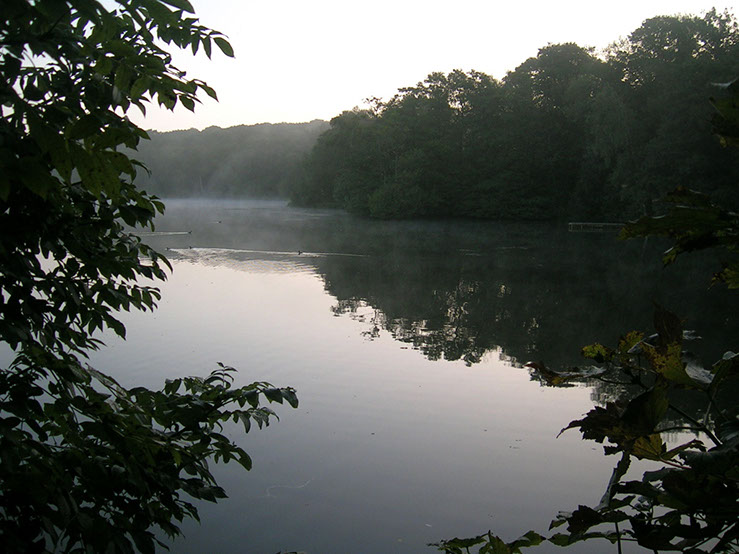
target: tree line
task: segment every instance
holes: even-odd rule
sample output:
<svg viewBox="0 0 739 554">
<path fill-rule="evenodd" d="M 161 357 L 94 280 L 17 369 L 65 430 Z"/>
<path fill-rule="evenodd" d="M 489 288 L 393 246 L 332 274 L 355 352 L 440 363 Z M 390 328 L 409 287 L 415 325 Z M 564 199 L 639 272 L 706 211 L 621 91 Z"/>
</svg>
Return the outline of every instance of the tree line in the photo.
<svg viewBox="0 0 739 554">
<path fill-rule="evenodd" d="M 149 131 L 150 140 L 139 144 L 137 152 L 130 153 L 146 166 L 150 172 L 139 171 L 136 180 L 137 185 L 158 196 L 167 198 L 196 197 L 287 197 L 287 188 L 305 155 L 328 125 L 325 121 L 315 120 L 307 123 L 290 123 L 243 125 L 226 128 L 209 127 L 201 131 L 194 129 L 166 132 Z"/>
<path fill-rule="evenodd" d="M 739 75 L 739 34 L 735 16 L 712 9 L 703 16 L 660 16 L 646 20 L 638 29 L 600 54 L 573 43 L 549 44 L 500 80 L 477 71 L 433 73 L 417 85 L 401 89 L 390 100 L 370 99 L 366 108 L 346 111 L 331 120 L 329 128 L 319 138 L 292 184 L 290 197 L 295 205 L 335 207 L 378 218 L 437 217 L 465 217 L 531 220 L 569 218 L 618 221 L 650 212 L 652 202 L 682 183 L 709 194 L 724 204 L 737 205 L 738 153 L 723 148 L 710 133 L 712 110 L 707 98 L 720 92 L 711 83 L 726 82 Z"/>
<path fill-rule="evenodd" d="M 596 539 L 609 541 L 620 554 L 625 543 L 635 543 L 651 552 L 732 553 L 739 551 L 739 482 L 736 477 L 739 466 L 739 408 L 736 401 L 739 355 L 729 349 L 712 365 L 703 367 L 687 344 L 702 337 L 684 328 L 685 319 L 655 303 L 653 321 L 656 333 L 649 335 L 637 330 L 621 333 L 615 348 L 596 343 L 583 347 L 582 356 L 596 364 L 562 371 L 538 362 L 526 364 L 546 382 L 556 386 L 574 380 L 595 379 L 612 389 L 613 399 L 596 406 L 581 419 L 572 421 L 561 432 L 579 428 L 583 439 L 603 444 L 604 455 L 620 454 L 600 502 L 594 507 L 580 504 L 573 512 L 560 512 L 551 523 L 546 536 L 531 530 L 510 543 L 490 531 L 472 538 L 443 540 L 432 545 L 448 554 L 485 553 L 518 554 L 545 541 L 562 547 Z M 679 186 L 664 199 L 669 208 L 662 216 L 645 216 L 622 227 L 621 238 L 668 236 L 674 244 L 661 257 L 666 266 L 688 252 L 710 249 L 722 259 L 723 270 L 713 274 L 712 281 L 739 290 L 739 214 L 713 202 L 707 195 Z M 739 146 L 739 79 L 726 84 L 724 97 L 711 99 L 716 111 L 712 129 L 723 146 Z M 629 470 L 633 459 L 653 462 L 637 481 Z"/>
</svg>

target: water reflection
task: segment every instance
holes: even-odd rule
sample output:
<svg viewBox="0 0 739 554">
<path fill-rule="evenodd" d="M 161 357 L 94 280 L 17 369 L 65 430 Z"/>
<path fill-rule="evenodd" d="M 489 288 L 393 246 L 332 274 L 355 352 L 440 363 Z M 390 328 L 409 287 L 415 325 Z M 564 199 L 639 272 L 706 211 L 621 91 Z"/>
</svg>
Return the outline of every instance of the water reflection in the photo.
<svg viewBox="0 0 739 554">
<path fill-rule="evenodd" d="M 739 331 L 739 317 L 726 301 L 725 290 L 707 290 L 707 277 L 699 255 L 680 262 L 680 271 L 660 267 L 658 244 L 616 241 L 614 234 L 575 234 L 551 225 L 474 222 L 382 222 L 362 220 L 338 212 L 289 209 L 279 202 L 210 204 L 200 207 L 191 201 L 171 204 L 160 226 L 162 230 L 189 229 L 188 237 L 170 236 L 157 237 L 158 245 L 170 249 L 170 256 L 211 264 L 235 267 L 247 262 L 252 269 L 261 259 L 283 264 L 285 271 L 310 270 L 317 272 L 336 301 L 332 309 L 334 315 L 351 317 L 365 324 L 364 336 L 375 339 L 382 331 L 422 352 L 430 360 L 463 360 L 467 365 L 478 363 L 487 352 L 495 352 L 515 365 L 540 358 L 555 366 L 578 364 L 578 346 L 597 341 L 614 341 L 625 330 L 650 328 L 653 301 L 670 307 L 706 338 L 697 348 L 704 356 L 718 356 L 725 338 Z"/>
<path fill-rule="evenodd" d="M 207 371 L 218 360 L 238 368 L 244 383 L 257 379 L 297 388 L 301 404 L 298 412 L 280 411 L 282 422 L 242 440 L 254 460 L 254 470 L 246 476 L 238 468 L 215 466 L 216 475 L 231 497 L 225 504 L 202 506 L 202 526 L 187 522 L 184 539 L 174 544 L 174 552 L 270 552 L 296 550 L 317 553 L 425 552 L 427 543 L 454 536 L 470 536 L 490 527 L 512 539 L 528 528 L 545 528 L 554 512 L 597 501 L 612 469 L 611 462 L 574 432 L 555 438 L 562 427 L 592 408 L 590 388 L 558 390 L 532 383 L 530 373 L 510 366 L 539 357 L 552 364 L 579 362 L 577 351 L 584 342 L 606 340 L 630 327 L 650 327 L 652 297 L 669 304 L 688 317 L 701 319 L 695 292 L 703 289 L 704 274 L 677 284 L 686 297 L 665 297 L 643 271 L 661 271 L 651 255 L 641 258 L 643 244 L 614 245 L 610 235 L 570 235 L 550 226 L 443 222 L 393 223 L 358 220 L 340 213 L 289 209 L 275 202 L 202 204 L 171 202 L 156 231 L 185 234 L 149 236 L 146 240 L 167 253 L 176 266 L 171 280 L 163 285 L 163 302 L 155 315 L 125 314 L 129 339 L 100 352 L 92 361 L 130 385 L 159 386 L 164 378 Z M 730 331 L 735 316 L 724 319 Z"/>
<path fill-rule="evenodd" d="M 492 353 L 470 368 L 459 362 L 432 362 L 410 348 L 404 348 L 386 332 L 371 342 L 361 335 L 364 325 L 347 317 L 332 317 L 331 308 L 337 300 L 324 291 L 325 284 L 311 265 L 295 264 L 296 271 L 283 271 L 289 260 L 243 259 L 228 267 L 194 247 L 189 258 L 175 258 L 172 278 L 162 285 L 163 301 L 155 314 L 124 314 L 128 332 L 127 342 L 108 340 L 108 347 L 93 355 L 90 364 L 108 370 L 127 386 L 160 386 L 166 377 L 206 373 L 219 360 L 238 368 L 237 386 L 257 379 L 297 388 L 301 407 L 296 411 L 277 407 L 281 420 L 267 429 L 243 436 L 235 424 L 223 430 L 251 454 L 255 467 L 247 475 L 237 467 L 214 465 L 214 473 L 231 498 L 224 503 L 200 505 L 202 524 L 184 523 L 185 538 L 174 543 L 172 550 L 179 553 L 217 552 L 266 554 L 296 550 L 315 554 L 392 552 L 409 554 L 428 551 L 427 543 L 493 526 L 510 536 L 520 532 L 521 525 L 544 526 L 553 512 L 588 497 L 610 473 L 609 462 L 574 434 L 555 438 L 563 423 L 582 415 L 590 406 L 590 390 L 582 387 L 554 391 L 531 382 L 527 373 L 507 366 Z"/>
</svg>

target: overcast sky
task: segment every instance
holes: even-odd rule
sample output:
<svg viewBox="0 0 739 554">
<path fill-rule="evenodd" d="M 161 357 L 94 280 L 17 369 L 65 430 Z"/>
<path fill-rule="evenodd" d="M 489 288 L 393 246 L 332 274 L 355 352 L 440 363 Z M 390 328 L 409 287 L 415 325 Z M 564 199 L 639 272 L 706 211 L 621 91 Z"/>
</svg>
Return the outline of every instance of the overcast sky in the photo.
<svg viewBox="0 0 739 554">
<path fill-rule="evenodd" d="M 215 51 L 210 62 L 204 54 L 175 56 L 175 63 L 191 77 L 201 78 L 218 91 L 218 104 L 202 94 L 203 101 L 194 114 L 180 108 L 171 113 L 151 107 L 143 120 L 136 109 L 128 114 L 143 128 L 161 130 L 231 126 L 267 122 L 299 122 L 330 118 L 356 106 L 363 106 L 366 97 L 390 98 L 398 88 L 416 84 L 433 71 L 478 70 L 500 79 L 548 43 L 571 42 L 600 49 L 621 37 L 625 37 L 649 17 L 679 13 L 700 14 L 713 7 L 737 14 L 739 1 L 679 0 L 506 0 L 456 0 L 440 2 L 424 0 L 191 0 L 202 23 L 227 34 L 237 56 L 232 60 Z"/>
</svg>

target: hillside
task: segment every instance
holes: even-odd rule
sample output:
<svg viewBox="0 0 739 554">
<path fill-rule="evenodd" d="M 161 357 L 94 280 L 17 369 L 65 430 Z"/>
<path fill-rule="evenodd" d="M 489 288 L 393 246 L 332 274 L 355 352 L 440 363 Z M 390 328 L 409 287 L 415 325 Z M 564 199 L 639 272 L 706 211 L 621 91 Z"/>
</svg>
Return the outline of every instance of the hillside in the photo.
<svg viewBox="0 0 739 554">
<path fill-rule="evenodd" d="M 142 141 L 135 156 L 150 170 L 150 175 L 141 170 L 135 184 L 160 197 L 283 197 L 288 195 L 287 185 L 306 153 L 310 151 L 319 135 L 328 128 L 328 122 L 318 120 L 305 123 L 291 123 L 244 125 L 227 128 L 210 127 L 200 131 L 195 129 L 167 132 L 149 131 L 151 141 Z"/>
</svg>

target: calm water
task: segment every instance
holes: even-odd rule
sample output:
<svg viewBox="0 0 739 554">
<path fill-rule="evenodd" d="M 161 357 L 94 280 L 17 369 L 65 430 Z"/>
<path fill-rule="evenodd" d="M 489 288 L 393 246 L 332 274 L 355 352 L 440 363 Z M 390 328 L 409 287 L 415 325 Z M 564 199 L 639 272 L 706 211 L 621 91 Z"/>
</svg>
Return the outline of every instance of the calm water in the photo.
<svg viewBox="0 0 739 554">
<path fill-rule="evenodd" d="M 737 332 L 737 320 L 720 291 L 706 292 L 706 271 L 682 265 L 683 276 L 662 269 L 656 260 L 660 245 L 616 242 L 613 235 L 571 234 L 555 226 L 456 222 L 376 222 L 360 220 L 337 212 L 291 209 L 278 202 L 212 202 L 171 201 L 156 231 L 178 233 L 146 237 L 147 242 L 168 254 L 175 271 L 161 287 L 164 299 L 154 314 L 123 314 L 129 333 L 126 342 L 108 338 L 108 347 L 93 356 L 92 364 L 115 375 L 123 384 L 159 387 L 168 377 L 208 373 L 219 361 L 239 369 L 237 385 L 260 379 L 297 388 L 300 408 L 276 407 L 281 421 L 242 437 L 236 427 L 229 430 L 254 458 L 254 469 L 247 473 L 234 466 L 215 465 L 215 472 L 231 498 L 216 505 L 201 505 L 202 524 L 185 523 L 185 537 L 173 543 L 173 552 L 271 553 L 294 550 L 312 553 L 401 553 L 432 552 L 427 543 L 457 536 L 472 536 L 490 529 L 510 541 L 532 528 L 544 532 L 556 512 L 599 502 L 615 462 L 596 444 L 583 442 L 574 430 L 556 438 L 560 429 L 610 393 L 584 386 L 557 389 L 541 385 L 522 364 L 537 359 L 554 366 L 582 363 L 578 348 L 592 341 L 613 342 L 629 328 L 650 328 L 652 300 L 660 301 L 686 318 L 700 331 L 717 318 L 721 328 L 704 333 L 703 355 L 715 355 L 722 343 L 720 335 Z M 608 545 L 596 543 L 572 552 L 616 551 Z M 562 551 L 542 545 L 536 552 Z"/>
</svg>

